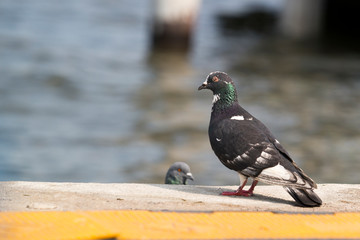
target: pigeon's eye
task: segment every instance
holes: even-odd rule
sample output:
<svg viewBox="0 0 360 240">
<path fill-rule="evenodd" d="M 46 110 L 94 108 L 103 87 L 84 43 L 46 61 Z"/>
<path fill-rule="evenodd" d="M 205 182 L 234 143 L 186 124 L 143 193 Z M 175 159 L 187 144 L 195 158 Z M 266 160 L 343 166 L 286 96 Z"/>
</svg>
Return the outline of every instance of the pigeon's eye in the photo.
<svg viewBox="0 0 360 240">
<path fill-rule="evenodd" d="M 217 76 L 214 76 L 212 79 L 213 82 L 218 82 L 219 80 Z"/>
<path fill-rule="evenodd" d="M 183 171 L 179 168 L 176 170 L 179 172 Z"/>
</svg>

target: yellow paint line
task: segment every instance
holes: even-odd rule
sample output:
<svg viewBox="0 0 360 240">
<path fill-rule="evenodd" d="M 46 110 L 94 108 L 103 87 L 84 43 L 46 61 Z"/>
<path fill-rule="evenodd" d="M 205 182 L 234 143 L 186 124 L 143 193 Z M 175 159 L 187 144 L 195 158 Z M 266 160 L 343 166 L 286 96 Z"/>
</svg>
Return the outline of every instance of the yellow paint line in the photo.
<svg viewBox="0 0 360 240">
<path fill-rule="evenodd" d="M 267 212 L 213 212 L 209 213 L 183 212 L 162 212 L 126 210 L 122 211 L 87 211 L 65 212 L 0 212 L 0 239 L 50 239 L 75 239 L 104 239 L 108 238 L 129 239 L 240 239 L 286 238 L 325 239 L 338 238 L 360 238 L 360 213 L 311 214 L 282 214 Z"/>
</svg>

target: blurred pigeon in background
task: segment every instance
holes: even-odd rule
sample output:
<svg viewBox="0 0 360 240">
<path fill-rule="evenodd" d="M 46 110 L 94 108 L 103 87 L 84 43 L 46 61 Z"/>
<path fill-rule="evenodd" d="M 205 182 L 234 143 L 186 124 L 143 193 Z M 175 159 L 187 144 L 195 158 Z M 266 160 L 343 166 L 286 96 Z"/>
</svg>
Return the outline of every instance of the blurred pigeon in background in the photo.
<svg viewBox="0 0 360 240">
<path fill-rule="evenodd" d="M 190 168 L 186 163 L 182 162 L 176 162 L 172 165 L 171 165 L 167 172 L 165 179 L 165 184 L 171 184 L 186 185 L 186 182 L 188 179 L 193 180 L 195 180 L 194 179 L 191 172 L 190 173 Z"/>
</svg>

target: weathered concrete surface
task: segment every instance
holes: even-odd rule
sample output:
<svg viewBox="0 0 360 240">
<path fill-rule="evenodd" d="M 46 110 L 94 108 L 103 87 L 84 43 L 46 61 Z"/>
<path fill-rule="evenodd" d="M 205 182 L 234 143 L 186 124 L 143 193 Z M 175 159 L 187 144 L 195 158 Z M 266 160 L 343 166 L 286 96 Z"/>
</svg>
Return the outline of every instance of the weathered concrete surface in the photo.
<svg viewBox="0 0 360 240">
<path fill-rule="evenodd" d="M 0 182 L 0 211 L 39 211 L 110 210 L 132 209 L 178 211 L 248 211 L 297 212 L 335 212 L 360 211 L 360 184 L 319 184 L 316 191 L 323 201 L 323 206 L 316 208 L 304 208 L 297 206 L 293 200 L 281 186 L 257 186 L 253 197 L 241 197 L 219 196 L 222 190 L 236 190 L 237 186 L 212 186 L 145 184 L 111 184 L 89 183 L 59 183 L 37 182 Z"/>
</svg>

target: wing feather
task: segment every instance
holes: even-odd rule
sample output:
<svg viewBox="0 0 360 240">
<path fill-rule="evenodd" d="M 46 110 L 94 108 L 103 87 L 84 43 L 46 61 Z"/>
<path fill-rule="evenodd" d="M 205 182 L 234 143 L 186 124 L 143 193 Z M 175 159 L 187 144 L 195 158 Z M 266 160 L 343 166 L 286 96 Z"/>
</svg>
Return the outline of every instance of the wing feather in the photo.
<svg viewBox="0 0 360 240">
<path fill-rule="evenodd" d="M 209 130 L 209 134 L 211 145 L 215 153 L 223 164 L 229 168 L 238 172 L 246 176 L 255 178 L 267 183 L 301 187 L 304 188 L 312 188 L 313 182 L 309 177 L 305 175 L 301 169 L 296 166 L 286 151 L 263 124 L 259 128 L 259 123 L 255 121 L 235 121 L 228 119 L 224 119 L 214 126 L 210 125 Z"/>
</svg>

